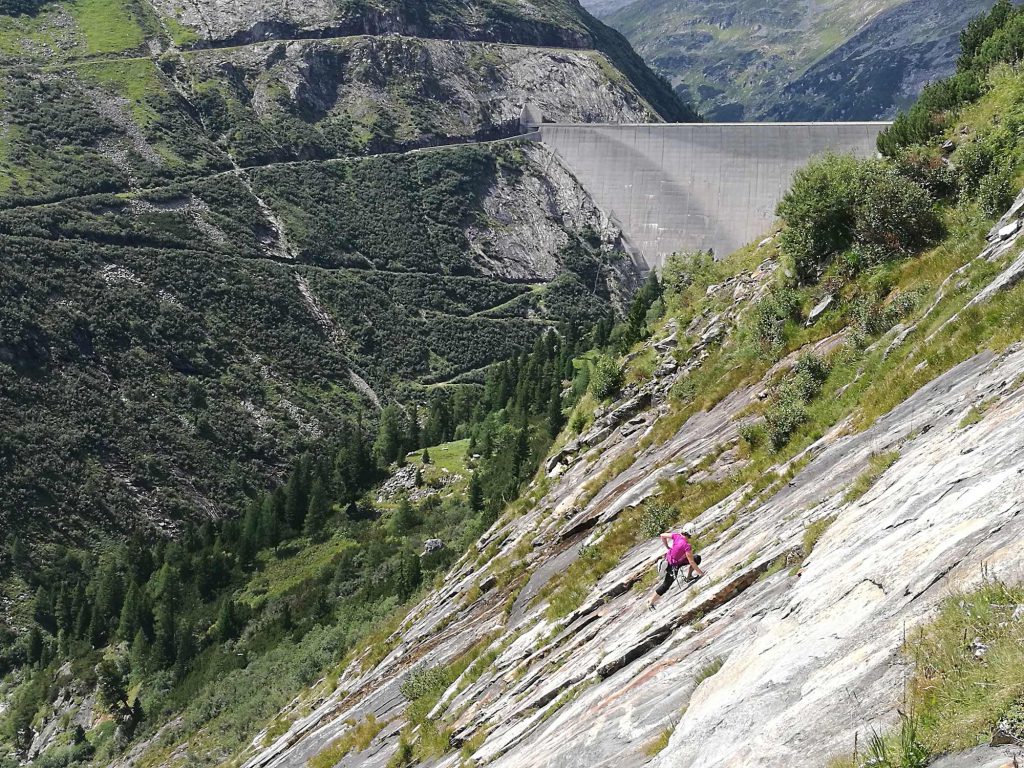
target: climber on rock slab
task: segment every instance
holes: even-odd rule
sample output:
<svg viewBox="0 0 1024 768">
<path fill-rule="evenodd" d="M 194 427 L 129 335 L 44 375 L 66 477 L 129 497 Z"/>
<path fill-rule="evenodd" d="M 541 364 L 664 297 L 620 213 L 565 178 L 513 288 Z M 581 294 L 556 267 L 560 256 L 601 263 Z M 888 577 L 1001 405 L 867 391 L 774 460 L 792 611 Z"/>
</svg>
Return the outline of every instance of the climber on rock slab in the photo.
<svg viewBox="0 0 1024 768">
<path fill-rule="evenodd" d="M 687 581 L 693 581 L 704 575 L 704 571 L 700 568 L 701 557 L 693 552 L 693 548 L 690 541 L 694 536 L 692 527 L 687 526 L 681 532 L 665 532 L 659 536 L 667 551 L 664 556 L 665 561 L 663 580 L 651 596 L 649 602 L 649 609 L 654 610 L 658 601 L 676 580 L 680 570 L 684 565 L 688 565 Z"/>
</svg>

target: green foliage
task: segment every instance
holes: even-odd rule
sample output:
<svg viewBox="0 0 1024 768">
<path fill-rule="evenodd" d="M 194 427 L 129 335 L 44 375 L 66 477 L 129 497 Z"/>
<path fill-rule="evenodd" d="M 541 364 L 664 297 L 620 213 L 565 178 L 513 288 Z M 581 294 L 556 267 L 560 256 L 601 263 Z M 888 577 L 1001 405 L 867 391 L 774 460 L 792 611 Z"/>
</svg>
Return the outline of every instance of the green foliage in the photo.
<svg viewBox="0 0 1024 768">
<path fill-rule="evenodd" d="M 654 757 L 661 753 L 668 745 L 675 727 L 668 727 L 663 730 L 654 738 L 645 744 L 643 748 L 643 753 L 649 757 Z"/>
<path fill-rule="evenodd" d="M 373 715 L 369 713 L 366 718 L 356 723 L 349 722 L 350 728 L 345 734 L 331 742 L 320 752 L 309 760 L 308 764 L 309 768 L 332 768 L 351 752 L 361 752 L 367 749 L 375 737 L 384 728 L 385 722 L 378 722 Z"/>
<path fill-rule="evenodd" d="M 602 400 L 607 399 L 618 393 L 623 381 L 623 371 L 617 359 L 609 354 L 599 356 L 590 375 L 590 390 L 597 399 Z"/>
<path fill-rule="evenodd" d="M 1012 173 L 1008 168 L 1003 168 L 992 171 L 984 176 L 979 183 L 977 197 L 980 205 L 985 215 L 995 218 L 1000 216 L 1012 205 L 1017 193 Z"/>
<path fill-rule="evenodd" d="M 966 749 L 990 741 L 997 726 L 1016 728 L 1024 695 L 1024 620 L 1012 616 L 1015 607 L 1024 601 L 1024 589 L 988 579 L 969 593 L 953 594 L 944 600 L 936 617 L 924 626 L 908 633 L 905 652 L 915 666 L 907 689 L 906 714 L 902 715 L 899 728 L 892 734 L 872 734 L 867 755 L 861 755 L 856 768 L 876 766 L 887 768 L 918 768 L 928 763 L 933 756 Z M 849 760 L 833 761 L 833 765 L 851 765 Z"/>
<path fill-rule="evenodd" d="M 805 558 L 809 557 L 815 546 L 834 521 L 835 517 L 827 517 L 816 520 L 806 526 L 802 541 L 802 550 Z"/>
<path fill-rule="evenodd" d="M 643 506 L 638 523 L 642 535 L 646 538 L 653 538 L 659 536 L 662 532 L 666 531 L 675 520 L 678 511 L 672 506 L 659 499 L 654 499 L 646 502 Z"/>
<path fill-rule="evenodd" d="M 725 661 L 724 657 L 716 657 L 698 670 L 694 677 L 694 686 L 698 686 L 703 682 L 718 673 L 724 665 Z"/>
<path fill-rule="evenodd" d="M 787 443 L 793 433 L 808 417 L 807 404 L 817 396 L 830 372 L 830 365 L 819 357 L 812 354 L 802 355 L 793 370 L 783 383 L 773 389 L 764 415 L 764 428 L 773 448 L 778 451 Z"/>
<path fill-rule="evenodd" d="M 793 264 L 797 282 L 815 283 L 838 256 L 852 249 L 853 254 L 846 264 L 857 271 L 895 257 L 904 256 L 923 246 L 939 234 L 939 222 L 932 199 L 927 190 L 911 177 L 902 175 L 897 167 L 887 161 L 860 161 L 848 156 L 828 155 L 800 170 L 777 209 L 785 224 L 779 238 L 780 250 Z"/>
<path fill-rule="evenodd" d="M 799 317 L 800 303 L 799 295 L 792 288 L 785 286 L 774 286 L 755 306 L 753 313 L 753 334 L 760 348 L 761 352 L 769 356 L 776 356 L 784 346 L 786 323 Z"/>
<path fill-rule="evenodd" d="M 957 63 L 957 71 L 949 78 L 931 83 L 924 88 L 918 99 L 909 110 L 898 115 L 893 125 L 881 133 L 878 140 L 879 151 L 890 157 L 894 157 L 907 147 L 926 144 L 951 126 L 958 111 L 965 105 L 978 99 L 983 93 L 986 74 L 998 63 L 1017 63 L 1024 52 L 1024 14 L 1019 6 L 1015 6 L 1008 0 L 998 0 L 989 12 L 972 21 L 961 34 L 962 53 Z"/>
</svg>

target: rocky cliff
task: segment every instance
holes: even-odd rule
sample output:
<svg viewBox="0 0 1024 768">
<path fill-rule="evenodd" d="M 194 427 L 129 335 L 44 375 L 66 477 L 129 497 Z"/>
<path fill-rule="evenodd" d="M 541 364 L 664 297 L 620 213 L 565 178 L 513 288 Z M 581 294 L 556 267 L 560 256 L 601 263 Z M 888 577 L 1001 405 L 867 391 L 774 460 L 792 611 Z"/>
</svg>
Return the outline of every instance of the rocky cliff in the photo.
<svg viewBox="0 0 1024 768">
<path fill-rule="evenodd" d="M 745 267 L 710 285 L 685 324 L 667 323 L 638 357 L 649 374 L 597 413 L 591 426 L 554 453 L 530 489 L 398 627 L 282 713 L 287 732 L 255 739 L 245 766 L 424 764 L 438 766 L 703 765 L 818 766 L 895 721 L 910 670 L 900 648 L 948 594 L 988 579 L 1020 580 L 1024 573 L 1018 545 L 1024 526 L 1020 500 L 1024 459 L 1019 427 L 1024 414 L 1024 353 L 1013 331 L 969 351 L 962 343 L 982 317 L 998 316 L 1020 299 L 1022 199 L 964 259 L 928 258 L 929 286 L 914 309 L 865 342 L 820 308 L 811 315 L 807 344 L 753 377 L 737 368 L 701 378 L 747 331 L 742 317 L 764 296 L 776 264 L 770 240 L 748 253 Z M 808 354 L 831 362 L 834 373 L 818 401 L 822 420 L 793 450 L 764 465 L 748 428 L 781 380 Z M 696 512 L 697 540 L 708 576 L 669 593 L 653 613 L 645 605 L 660 547 L 653 537 L 664 523 L 652 499 L 667 496 Z M 426 714 L 414 683 L 430 673 L 444 681 Z M 1009 752 L 992 750 L 959 759 L 1004 762 Z"/>
</svg>

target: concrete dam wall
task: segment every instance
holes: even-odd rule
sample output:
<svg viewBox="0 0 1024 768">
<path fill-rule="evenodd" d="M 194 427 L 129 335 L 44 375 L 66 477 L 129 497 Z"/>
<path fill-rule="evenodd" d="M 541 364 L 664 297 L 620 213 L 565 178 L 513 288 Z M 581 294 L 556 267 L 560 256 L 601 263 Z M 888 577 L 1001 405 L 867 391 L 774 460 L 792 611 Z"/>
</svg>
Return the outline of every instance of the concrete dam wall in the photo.
<svg viewBox="0 0 1024 768">
<path fill-rule="evenodd" d="M 768 233 L 774 222 L 777 204 L 789 186 L 795 172 L 815 156 L 830 151 L 866 157 L 874 156 L 876 137 L 889 123 L 732 124 L 647 124 L 625 125 L 585 124 L 541 124 L 540 137 L 593 197 L 600 208 L 622 229 L 628 248 L 649 267 L 660 267 L 671 253 L 711 249 L 721 257 Z"/>
</svg>

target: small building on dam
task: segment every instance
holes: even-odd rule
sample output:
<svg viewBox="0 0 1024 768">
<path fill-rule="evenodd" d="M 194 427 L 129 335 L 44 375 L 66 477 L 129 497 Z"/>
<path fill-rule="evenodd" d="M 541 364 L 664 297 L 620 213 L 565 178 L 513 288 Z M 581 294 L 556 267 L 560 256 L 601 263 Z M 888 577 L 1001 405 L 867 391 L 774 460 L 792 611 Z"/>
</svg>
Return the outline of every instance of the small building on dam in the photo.
<svg viewBox="0 0 1024 768">
<path fill-rule="evenodd" d="M 562 161 L 610 218 L 621 228 L 627 247 L 645 268 L 659 268 L 671 253 L 711 249 L 721 257 L 768 233 L 774 223 L 776 206 L 789 187 L 796 171 L 816 156 L 829 152 L 866 157 L 875 156 L 877 135 L 890 123 L 832 123 L 632 124 L 628 125 L 543 123 L 537 120 L 540 140 Z"/>
</svg>

